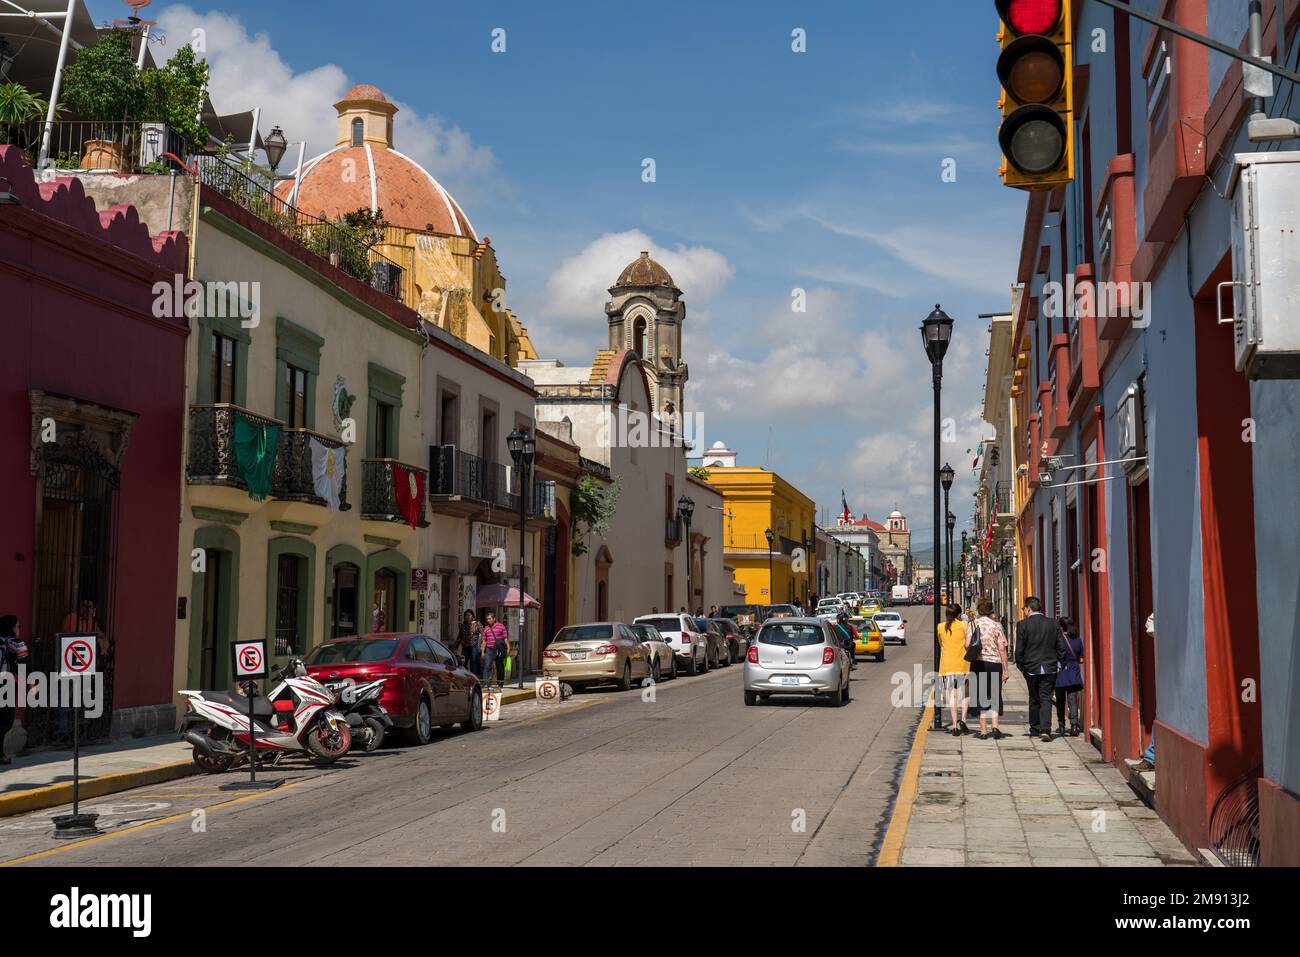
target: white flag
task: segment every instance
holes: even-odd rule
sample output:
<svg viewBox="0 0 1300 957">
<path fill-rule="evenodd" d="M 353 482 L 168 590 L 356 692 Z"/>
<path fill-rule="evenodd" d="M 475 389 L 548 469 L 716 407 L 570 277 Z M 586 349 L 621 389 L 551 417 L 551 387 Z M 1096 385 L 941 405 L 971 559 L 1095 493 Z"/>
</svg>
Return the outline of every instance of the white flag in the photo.
<svg viewBox="0 0 1300 957">
<path fill-rule="evenodd" d="M 330 447 L 314 437 L 310 440 L 314 491 L 318 496 L 325 499 L 331 512 L 339 511 L 339 499 L 345 482 L 345 455 L 343 450 Z"/>
</svg>

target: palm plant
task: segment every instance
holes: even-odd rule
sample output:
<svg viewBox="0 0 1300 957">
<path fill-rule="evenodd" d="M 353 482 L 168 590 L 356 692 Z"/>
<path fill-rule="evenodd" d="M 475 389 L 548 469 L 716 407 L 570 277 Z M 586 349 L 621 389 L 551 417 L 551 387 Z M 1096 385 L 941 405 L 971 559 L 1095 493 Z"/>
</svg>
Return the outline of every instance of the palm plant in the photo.
<svg viewBox="0 0 1300 957">
<path fill-rule="evenodd" d="M 0 83 L 0 144 L 16 145 L 25 152 L 29 152 L 36 140 L 38 134 L 34 125 L 44 118 L 49 102 L 18 82 Z"/>
</svg>

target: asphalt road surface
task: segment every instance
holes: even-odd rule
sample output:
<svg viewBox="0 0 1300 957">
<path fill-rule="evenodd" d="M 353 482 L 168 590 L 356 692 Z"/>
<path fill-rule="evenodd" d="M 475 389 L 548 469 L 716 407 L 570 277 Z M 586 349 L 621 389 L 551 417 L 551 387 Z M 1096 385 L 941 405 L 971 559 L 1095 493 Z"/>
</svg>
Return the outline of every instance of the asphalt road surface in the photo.
<svg viewBox="0 0 1300 957">
<path fill-rule="evenodd" d="M 296 758 L 264 776 L 284 782 L 274 790 L 249 794 L 220 789 L 244 773 L 198 776 L 89 801 L 82 809 L 100 813 L 103 835 L 73 843 L 53 840 L 47 811 L 0 820 L 0 861 L 26 865 L 482 865 L 869 865 L 876 857 L 919 716 L 915 701 L 891 704 L 891 678 L 927 669 L 931 654 L 929 609 L 907 608 L 909 645 L 888 645 L 886 663 L 861 662 L 853 673 L 852 701 L 842 708 L 799 698 L 780 698 L 752 707 L 743 706 L 740 665 L 632 691 L 580 693 L 564 705 L 517 704 L 478 734 L 446 730 L 424 749 L 404 746 L 349 756 L 326 770 Z"/>
</svg>

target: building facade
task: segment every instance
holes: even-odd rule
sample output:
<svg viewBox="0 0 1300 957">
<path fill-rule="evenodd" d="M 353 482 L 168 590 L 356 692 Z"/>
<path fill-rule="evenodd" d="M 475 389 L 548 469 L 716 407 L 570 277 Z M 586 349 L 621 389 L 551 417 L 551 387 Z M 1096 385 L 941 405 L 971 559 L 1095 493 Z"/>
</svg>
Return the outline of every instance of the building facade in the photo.
<svg viewBox="0 0 1300 957">
<path fill-rule="evenodd" d="M 149 229 L 133 206 L 93 202 L 77 178 L 60 177 L 39 185 L 16 146 L 0 146 L 0 178 L 15 201 L 0 205 L 0 406 L 0 431 L 10 452 L 0 470 L 0 497 L 4 507 L 0 610 L 17 616 L 31 650 L 28 669 L 59 672 L 59 631 L 99 631 L 99 671 L 105 675 L 105 711 L 82 732 L 93 737 L 156 733 L 174 727 L 172 668 L 177 589 L 169 564 L 177 549 L 181 493 L 185 358 L 189 329 L 183 317 L 156 314 L 154 287 L 185 273 L 189 242 L 183 230 Z M 71 711 L 41 708 L 23 712 L 6 749 L 67 743 L 71 731 Z"/>
<path fill-rule="evenodd" d="M 1110 37 L 1105 54 L 1091 42 L 1076 42 L 1075 179 L 1065 187 L 1028 199 L 1009 347 L 996 361 L 1013 364 L 1009 437 L 1017 445 L 1016 528 L 1020 595 L 1041 595 L 1049 612 L 1078 618 L 1086 644 L 1085 716 L 1093 745 L 1123 769 L 1188 846 L 1234 855 L 1227 835 L 1256 834 L 1261 864 L 1300 864 L 1300 728 L 1293 719 L 1300 696 L 1300 601 L 1293 572 L 1300 559 L 1300 486 L 1292 480 L 1300 463 L 1300 381 L 1237 371 L 1233 328 L 1219 322 L 1221 285 L 1241 276 L 1234 208 L 1244 169 L 1264 155 L 1270 163 L 1295 163 L 1300 157 L 1247 139 L 1251 99 L 1243 94 L 1242 64 L 1190 41 L 1095 4 L 1078 7 L 1075 41 Z M 1160 4 L 1166 18 L 1235 47 L 1246 48 L 1247 5 L 1193 2 Z M 1300 55 L 1300 3 L 1265 4 L 1264 49 L 1281 63 Z M 1270 112 L 1297 115 L 1289 99 L 1263 101 Z M 1136 762 L 1154 742 L 1154 772 Z"/>
</svg>

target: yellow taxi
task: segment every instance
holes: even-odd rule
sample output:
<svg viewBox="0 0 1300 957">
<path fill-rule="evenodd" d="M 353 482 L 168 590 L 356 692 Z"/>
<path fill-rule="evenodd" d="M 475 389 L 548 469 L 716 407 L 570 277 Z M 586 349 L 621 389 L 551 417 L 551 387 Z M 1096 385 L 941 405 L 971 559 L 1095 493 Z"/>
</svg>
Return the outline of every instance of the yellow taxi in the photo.
<svg viewBox="0 0 1300 957">
<path fill-rule="evenodd" d="M 875 599 L 871 599 L 864 602 L 859 609 L 859 613 L 864 617 L 869 618 L 879 613 L 883 610 L 882 606 L 879 600 Z"/>
<path fill-rule="evenodd" d="M 859 655 L 873 655 L 876 662 L 883 662 L 885 658 L 885 649 L 883 635 L 871 617 L 851 616 L 850 621 L 858 635 L 854 649 L 855 658 Z"/>
</svg>

